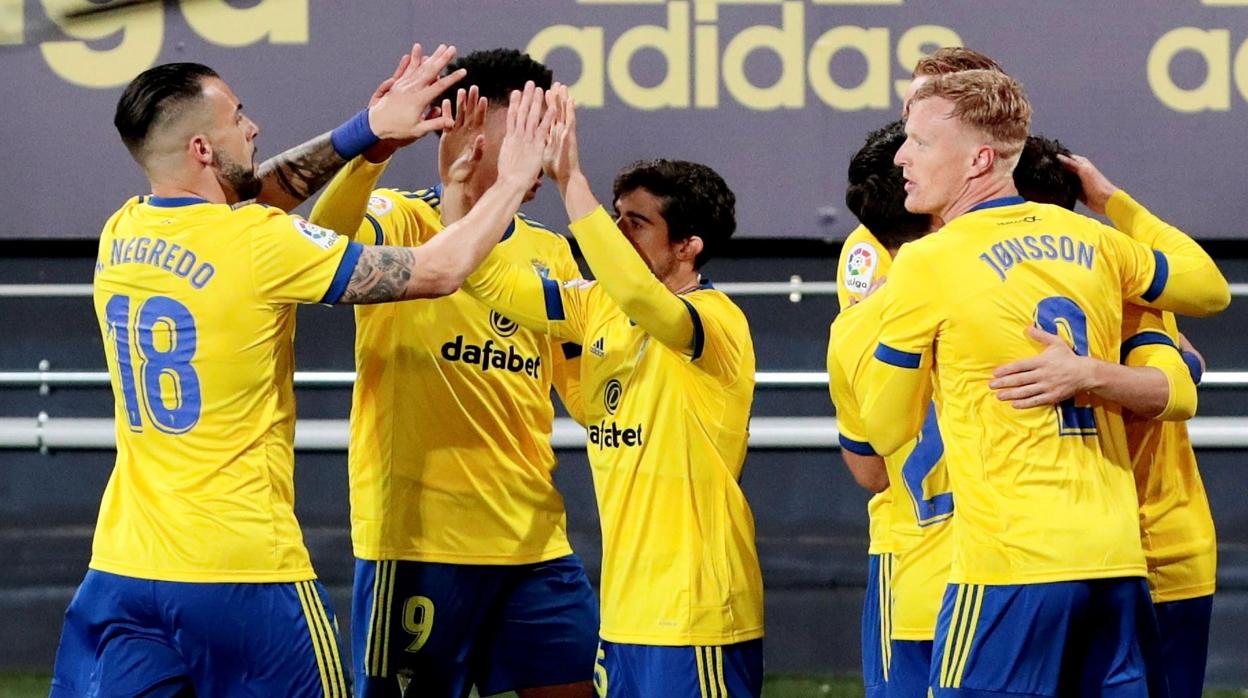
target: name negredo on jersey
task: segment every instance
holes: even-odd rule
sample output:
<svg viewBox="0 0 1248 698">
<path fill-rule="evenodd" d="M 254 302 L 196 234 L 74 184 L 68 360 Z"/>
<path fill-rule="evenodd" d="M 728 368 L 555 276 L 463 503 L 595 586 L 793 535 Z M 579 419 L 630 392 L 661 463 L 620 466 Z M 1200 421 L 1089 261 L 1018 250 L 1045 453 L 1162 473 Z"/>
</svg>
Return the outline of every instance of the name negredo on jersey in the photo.
<svg viewBox="0 0 1248 698">
<path fill-rule="evenodd" d="M 138 236 L 129 238 L 115 238 L 112 242 L 109 259 L 109 267 L 125 264 L 142 264 L 151 266 L 188 280 L 192 287 L 200 290 L 211 280 L 215 273 L 215 267 L 209 262 L 201 262 L 195 252 L 178 244 L 171 244 L 161 239 L 154 240 L 144 236 Z"/>
</svg>

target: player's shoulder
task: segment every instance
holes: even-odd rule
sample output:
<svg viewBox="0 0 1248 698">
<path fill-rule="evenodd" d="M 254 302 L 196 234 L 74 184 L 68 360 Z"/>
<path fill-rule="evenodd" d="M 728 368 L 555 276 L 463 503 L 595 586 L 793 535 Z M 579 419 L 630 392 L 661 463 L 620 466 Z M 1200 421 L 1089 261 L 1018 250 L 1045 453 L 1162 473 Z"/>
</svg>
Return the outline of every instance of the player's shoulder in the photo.
<svg viewBox="0 0 1248 698">
<path fill-rule="evenodd" d="M 884 295 L 888 287 L 886 283 L 884 287 L 851 306 L 839 312 L 830 325 L 830 340 L 833 346 L 847 350 L 852 354 L 856 354 L 869 345 L 873 345 L 878 336 L 881 324 L 881 313 Z"/>
<path fill-rule="evenodd" d="M 367 213 L 380 221 L 395 211 L 403 211 L 427 219 L 440 219 L 441 187 L 436 186 L 412 191 L 394 188 L 380 188 L 373 191 L 368 202 Z"/>
<path fill-rule="evenodd" d="M 727 294 L 716 288 L 710 280 L 704 278 L 699 288 L 681 295 L 682 299 L 694 306 L 701 315 L 712 314 L 724 321 L 735 322 L 748 329 L 748 322 L 744 312 Z"/>
</svg>

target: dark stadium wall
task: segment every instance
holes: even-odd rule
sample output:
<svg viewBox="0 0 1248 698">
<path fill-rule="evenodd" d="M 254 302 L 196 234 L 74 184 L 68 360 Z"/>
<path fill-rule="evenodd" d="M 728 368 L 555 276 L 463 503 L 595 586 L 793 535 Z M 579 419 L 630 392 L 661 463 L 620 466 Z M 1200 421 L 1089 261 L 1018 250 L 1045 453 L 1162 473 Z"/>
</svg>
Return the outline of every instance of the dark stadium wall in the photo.
<svg viewBox="0 0 1248 698">
<path fill-rule="evenodd" d="M 909 73 L 920 56 L 942 45 L 967 45 L 989 54 L 1025 83 L 1036 108 L 1035 129 L 1087 155 L 1174 222 L 1203 238 L 1248 238 L 1248 229 L 1233 206 L 1207 205 L 1241 198 L 1241 150 L 1235 147 L 1248 103 L 1245 2 L 1196 0 L 1037 3 L 1030 0 L 997 0 L 989 13 L 978 0 L 759 0 L 565 0 L 343 3 L 326 0 L 152 0 L 145 2 L 15 2 L 0 3 L 0 54 L 5 167 L 0 170 L 0 238 L 93 237 L 108 214 L 145 185 L 112 130 L 112 111 L 125 82 L 157 62 L 194 61 L 212 65 L 231 84 L 263 131 L 259 142 L 263 157 L 330 129 L 357 111 L 412 41 L 456 43 L 463 51 L 500 46 L 525 48 L 548 63 L 579 99 L 587 173 L 601 191 L 620 167 L 637 158 L 663 156 L 700 160 L 720 170 L 741 196 L 741 229 L 744 236 L 840 238 L 853 226 L 842 207 L 845 163 L 868 131 L 896 118 Z M 406 188 L 425 186 L 435 172 L 428 143 L 398 159 L 383 183 Z M 554 220 L 561 209 L 550 196 L 536 203 L 532 214 Z"/>
<path fill-rule="evenodd" d="M 759 549 L 767 588 L 767 668 L 771 672 L 828 674 L 858 672 L 858 624 L 866 572 L 866 495 L 854 483 L 834 449 L 751 449 L 742 480 L 756 517 Z M 0 651 L 0 669 L 49 671 L 64 610 L 86 567 L 96 511 L 113 459 L 109 451 L 0 449 Z M 1248 622 L 1248 501 L 1243 495 L 1245 449 L 1206 449 L 1198 453 L 1219 531 L 1220 565 L 1209 670 L 1210 684 L 1248 688 L 1248 642 L 1238 630 Z M 101 339 L 90 302 L 84 298 L 0 298 L 0 314 L 7 328 L 0 345 L 0 371 L 35 371 L 44 360 L 52 370 L 103 370 Z M 348 623 L 351 566 L 345 452 L 300 451 L 297 455 L 297 508 L 318 573 L 330 588 L 344 629 Z M 796 303 L 782 296 L 737 297 L 752 324 L 760 371 L 823 371 L 828 326 L 836 311 L 831 296 L 807 295 Z M 746 242 L 730 257 L 711 262 L 706 273 L 720 282 L 832 279 L 837 246 L 774 241 L 764 247 Z M 300 309 L 296 364 L 302 371 L 352 370 L 353 324 L 351 309 L 307 306 Z M 0 387 L 0 418 L 101 417 L 112 415 L 112 396 L 107 388 L 55 388 L 43 395 L 36 387 Z M 20 255 L 0 258 L 0 284 L 90 283 L 91 259 L 80 254 L 83 243 L 27 244 Z M 572 543 L 597 580 L 600 545 L 594 499 L 584 452 L 561 449 L 556 479 L 566 499 Z M 1248 324 L 1248 305 L 1238 300 L 1219 318 L 1182 323 L 1182 327 L 1208 358 L 1210 370 L 1248 369 L 1239 334 Z M 833 416 L 824 386 L 796 389 L 758 388 L 754 417 Z M 300 388 L 298 408 L 300 419 L 346 419 L 350 403 L 349 389 Z M 1248 390 L 1205 387 L 1201 394 L 1201 417 L 1248 417 Z M 1232 282 L 1248 282 L 1248 259 L 1226 255 L 1222 265 Z"/>
</svg>

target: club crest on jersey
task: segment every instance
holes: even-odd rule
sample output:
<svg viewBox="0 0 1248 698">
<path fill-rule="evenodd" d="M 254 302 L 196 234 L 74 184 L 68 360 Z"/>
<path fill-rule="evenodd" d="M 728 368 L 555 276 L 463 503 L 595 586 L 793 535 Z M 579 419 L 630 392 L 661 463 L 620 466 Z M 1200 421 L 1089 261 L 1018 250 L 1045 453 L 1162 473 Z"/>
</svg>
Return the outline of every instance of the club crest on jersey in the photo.
<svg viewBox="0 0 1248 698">
<path fill-rule="evenodd" d="M 374 195 L 369 198 L 367 209 L 369 213 L 376 217 L 386 216 L 394 207 L 393 201 L 386 197 L 378 195 Z"/>
<path fill-rule="evenodd" d="M 858 293 L 865 293 L 870 287 L 879 259 L 879 253 L 870 243 L 857 243 L 850 251 L 847 260 L 843 279 L 847 288 Z"/>
<path fill-rule="evenodd" d="M 331 230 L 314 225 L 301 218 L 296 217 L 292 219 L 296 230 L 306 238 L 323 249 L 329 250 L 335 243 L 338 238 L 338 234 Z"/>
<path fill-rule="evenodd" d="M 514 335 L 518 329 L 518 324 L 494 310 L 491 310 L 489 316 L 491 328 L 501 337 L 508 337 Z"/>
<path fill-rule="evenodd" d="M 533 268 L 541 277 L 546 279 L 550 278 L 550 269 L 544 262 L 535 258 L 530 260 Z"/>
</svg>

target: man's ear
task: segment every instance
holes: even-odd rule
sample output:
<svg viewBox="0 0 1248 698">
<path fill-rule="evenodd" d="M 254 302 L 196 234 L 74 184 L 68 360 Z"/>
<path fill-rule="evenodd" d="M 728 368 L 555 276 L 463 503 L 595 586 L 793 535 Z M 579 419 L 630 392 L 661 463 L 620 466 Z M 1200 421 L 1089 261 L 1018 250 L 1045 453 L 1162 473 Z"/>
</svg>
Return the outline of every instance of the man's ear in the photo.
<svg viewBox="0 0 1248 698">
<path fill-rule="evenodd" d="M 997 154 L 991 146 L 986 145 L 982 145 L 977 148 L 971 164 L 971 172 L 973 177 L 978 177 L 988 173 L 993 169 L 997 160 Z"/>
<path fill-rule="evenodd" d="M 192 137 L 188 143 L 188 151 L 196 160 L 205 165 L 210 165 L 213 161 L 213 147 L 204 134 L 197 134 Z"/>
<path fill-rule="evenodd" d="M 676 245 L 675 254 L 678 260 L 694 262 L 699 254 L 704 250 L 704 243 L 701 237 L 694 235 L 681 241 Z"/>
</svg>

